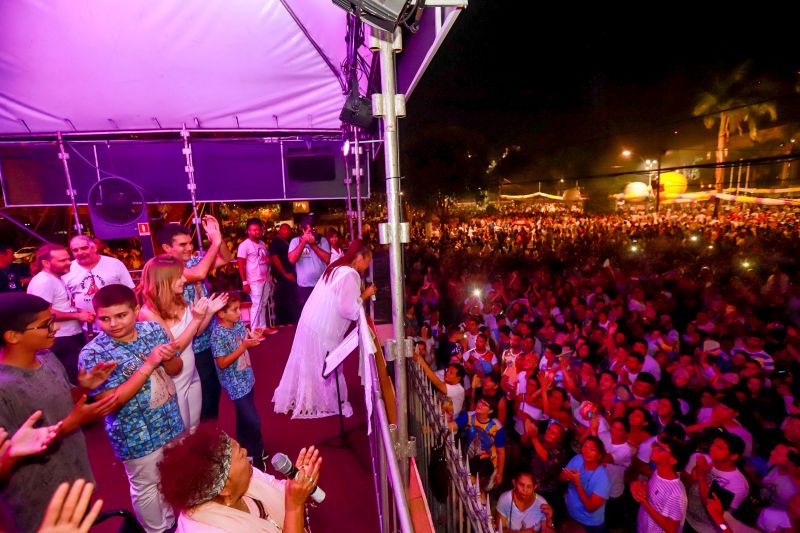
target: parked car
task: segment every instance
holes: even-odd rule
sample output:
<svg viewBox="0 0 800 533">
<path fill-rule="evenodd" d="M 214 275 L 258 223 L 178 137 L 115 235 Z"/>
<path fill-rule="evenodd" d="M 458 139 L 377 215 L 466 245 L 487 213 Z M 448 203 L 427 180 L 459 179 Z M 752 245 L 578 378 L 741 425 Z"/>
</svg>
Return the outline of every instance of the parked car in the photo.
<svg viewBox="0 0 800 533">
<path fill-rule="evenodd" d="M 14 254 L 14 263 L 29 264 L 34 260 L 36 252 L 39 247 L 28 246 L 18 249 Z"/>
</svg>

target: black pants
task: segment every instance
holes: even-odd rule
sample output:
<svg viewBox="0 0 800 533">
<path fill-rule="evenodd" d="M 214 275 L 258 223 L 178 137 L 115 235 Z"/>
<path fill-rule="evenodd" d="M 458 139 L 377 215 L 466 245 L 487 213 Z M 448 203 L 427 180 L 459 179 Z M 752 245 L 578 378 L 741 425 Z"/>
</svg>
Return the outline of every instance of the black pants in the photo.
<svg viewBox="0 0 800 533">
<path fill-rule="evenodd" d="M 70 383 L 77 386 L 78 364 L 78 360 L 80 351 L 87 341 L 84 332 L 75 335 L 63 337 L 56 337 L 56 338 L 51 350 L 63 365 L 67 373 Z"/>
<path fill-rule="evenodd" d="M 313 291 L 314 287 L 313 286 L 309 287 L 297 286 L 298 316 L 300 312 L 301 314 L 304 306 Z"/>
<path fill-rule="evenodd" d="M 195 353 L 195 363 L 201 383 L 202 391 L 202 395 L 201 420 L 217 419 L 219 414 L 219 409 L 220 393 L 221 389 L 215 366 L 215 362 L 210 347 L 208 349 Z"/>
<path fill-rule="evenodd" d="M 281 325 L 293 324 L 297 322 L 300 314 L 297 310 L 297 285 L 289 280 L 282 278 L 278 278 L 276 283 L 274 296 L 276 311 L 276 324 Z"/>
<path fill-rule="evenodd" d="M 236 438 L 242 447 L 246 448 L 248 457 L 252 457 L 253 462 L 253 466 L 264 472 L 265 467 L 263 459 L 264 451 L 263 439 L 261 431 L 261 420 L 254 401 L 254 388 L 249 393 L 238 399 L 233 401 L 236 413 Z"/>
</svg>

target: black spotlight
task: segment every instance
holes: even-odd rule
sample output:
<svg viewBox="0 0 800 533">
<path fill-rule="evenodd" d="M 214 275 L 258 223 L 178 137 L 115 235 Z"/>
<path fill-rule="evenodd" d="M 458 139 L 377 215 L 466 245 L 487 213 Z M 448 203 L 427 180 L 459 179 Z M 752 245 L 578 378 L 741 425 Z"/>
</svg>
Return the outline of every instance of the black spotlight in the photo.
<svg viewBox="0 0 800 533">
<path fill-rule="evenodd" d="M 333 3 L 342 9 L 354 15 L 371 26 L 391 32 L 395 30 L 403 17 L 407 12 L 408 0 L 333 0 Z"/>
<path fill-rule="evenodd" d="M 343 122 L 363 129 L 367 129 L 372 125 L 373 118 L 370 98 L 360 96 L 356 93 L 351 92 L 347 97 L 339 118 Z"/>
</svg>

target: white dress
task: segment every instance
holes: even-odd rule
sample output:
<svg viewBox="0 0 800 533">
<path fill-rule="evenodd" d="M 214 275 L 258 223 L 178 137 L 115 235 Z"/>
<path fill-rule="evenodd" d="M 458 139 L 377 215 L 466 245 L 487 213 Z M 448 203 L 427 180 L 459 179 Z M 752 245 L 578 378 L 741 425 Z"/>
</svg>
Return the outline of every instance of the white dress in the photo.
<svg viewBox="0 0 800 533">
<path fill-rule="evenodd" d="M 180 355 L 183 365 L 181 372 L 172 378 L 175 385 L 178 404 L 185 429 L 191 429 L 199 425 L 202 402 L 202 392 L 200 379 L 195 363 L 195 357 L 191 340 L 188 345 Z M 173 338 L 177 338 L 186 328 L 192 320 L 192 313 L 187 305 L 180 321 L 169 328 Z"/>
<path fill-rule="evenodd" d="M 273 395 L 275 413 L 286 413 L 293 411 L 292 418 L 318 418 L 338 414 L 336 377 L 334 373 L 327 379 L 321 378 L 325 356 L 342 341 L 350 324 L 358 318 L 361 305 L 361 278 L 357 271 L 347 265 L 336 268 L 327 283 L 321 276 L 303 309 L 296 331 L 291 351 L 279 385 Z M 352 408 L 347 399 L 347 392 L 344 377 L 340 370 L 339 381 L 343 416 L 352 416 Z"/>
</svg>

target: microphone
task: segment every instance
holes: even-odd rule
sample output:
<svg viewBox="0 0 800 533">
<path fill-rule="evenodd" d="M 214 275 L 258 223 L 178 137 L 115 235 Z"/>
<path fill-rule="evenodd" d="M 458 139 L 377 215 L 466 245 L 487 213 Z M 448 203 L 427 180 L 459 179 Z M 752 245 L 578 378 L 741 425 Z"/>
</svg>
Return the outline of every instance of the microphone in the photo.
<svg viewBox="0 0 800 533">
<path fill-rule="evenodd" d="M 288 456 L 282 453 L 277 453 L 272 456 L 271 462 L 276 471 L 292 479 L 296 478 L 299 471 L 289 458 Z M 326 496 L 325 492 L 317 485 L 314 490 L 310 495 L 313 500 L 318 504 L 322 503 Z"/>
<path fill-rule="evenodd" d="M 365 279 L 367 285 L 374 285 L 374 284 L 373 280 L 369 277 Z M 376 301 L 376 294 L 374 294 L 369 298 L 373 301 Z"/>
</svg>

